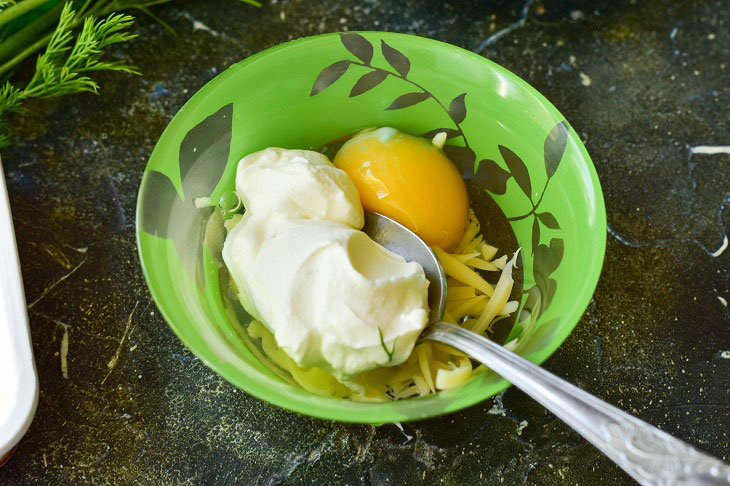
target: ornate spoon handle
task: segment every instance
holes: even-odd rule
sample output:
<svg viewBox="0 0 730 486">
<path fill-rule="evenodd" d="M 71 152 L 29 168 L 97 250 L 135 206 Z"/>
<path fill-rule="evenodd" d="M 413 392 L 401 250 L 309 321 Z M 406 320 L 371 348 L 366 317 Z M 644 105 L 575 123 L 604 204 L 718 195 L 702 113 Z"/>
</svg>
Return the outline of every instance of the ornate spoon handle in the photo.
<svg viewBox="0 0 730 486">
<path fill-rule="evenodd" d="M 495 343 L 466 329 L 443 322 L 434 322 L 421 339 L 440 342 L 461 350 L 483 363 L 529 395 L 575 430 L 605 454 L 642 485 L 730 485 L 730 466 L 697 450 L 689 445 L 595 397 Z"/>
</svg>

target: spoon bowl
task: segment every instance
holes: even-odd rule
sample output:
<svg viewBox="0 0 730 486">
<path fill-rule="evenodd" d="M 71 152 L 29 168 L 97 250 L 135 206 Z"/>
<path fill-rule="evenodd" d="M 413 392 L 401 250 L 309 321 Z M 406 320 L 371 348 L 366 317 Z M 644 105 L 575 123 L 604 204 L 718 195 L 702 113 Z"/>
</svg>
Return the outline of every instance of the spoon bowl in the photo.
<svg viewBox="0 0 730 486">
<path fill-rule="evenodd" d="M 403 257 L 408 261 L 414 261 L 420 264 L 429 283 L 428 294 L 428 300 L 430 311 L 430 320 L 434 321 L 442 319 L 446 303 L 447 291 L 446 276 L 436 255 L 429 246 L 408 228 L 392 219 L 383 215 L 365 210 L 364 217 L 365 223 L 362 230 L 372 239 L 387 249 Z"/>
</svg>

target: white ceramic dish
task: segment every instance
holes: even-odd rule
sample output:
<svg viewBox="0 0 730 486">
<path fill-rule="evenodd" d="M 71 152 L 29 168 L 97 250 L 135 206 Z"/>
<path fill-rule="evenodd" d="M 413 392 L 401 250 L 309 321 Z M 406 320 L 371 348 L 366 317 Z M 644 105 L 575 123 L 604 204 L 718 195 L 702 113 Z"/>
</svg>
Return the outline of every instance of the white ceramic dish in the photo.
<svg viewBox="0 0 730 486">
<path fill-rule="evenodd" d="M 34 416 L 38 399 L 38 381 L 32 351 L 26 307 L 15 237 L 2 167 L 0 162 L 0 466 L 5 462 L 27 430 Z"/>
</svg>

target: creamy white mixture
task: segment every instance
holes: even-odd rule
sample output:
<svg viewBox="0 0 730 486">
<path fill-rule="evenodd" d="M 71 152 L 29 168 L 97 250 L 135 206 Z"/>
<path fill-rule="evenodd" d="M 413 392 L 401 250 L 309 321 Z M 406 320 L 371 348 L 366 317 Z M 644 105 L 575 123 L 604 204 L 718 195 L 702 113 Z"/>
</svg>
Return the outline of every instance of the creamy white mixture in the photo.
<svg viewBox="0 0 730 486">
<path fill-rule="evenodd" d="M 325 155 L 312 151 L 269 148 L 244 157 L 238 164 L 236 180 L 236 191 L 248 213 L 261 217 L 277 214 L 292 218 L 300 218 L 318 220 L 327 220 L 343 224 L 360 230 L 364 223 L 362 206 L 358 192 L 354 184 L 345 172 L 336 168 Z"/>
<path fill-rule="evenodd" d="M 363 211 L 356 188 L 345 172 L 334 167 L 325 156 L 317 152 L 269 148 L 245 157 L 239 162 L 236 181 L 237 191 L 247 209 L 243 219 L 231 231 L 224 244 L 223 258 L 238 288 L 241 303 L 248 312 L 267 326 L 274 335 L 278 345 L 302 367 L 316 366 L 331 372 L 341 380 L 375 368 L 400 364 L 409 356 L 418 336 L 428 322 L 427 281 L 420 264 L 408 262 L 374 242 L 360 230 L 363 225 Z"/>
</svg>

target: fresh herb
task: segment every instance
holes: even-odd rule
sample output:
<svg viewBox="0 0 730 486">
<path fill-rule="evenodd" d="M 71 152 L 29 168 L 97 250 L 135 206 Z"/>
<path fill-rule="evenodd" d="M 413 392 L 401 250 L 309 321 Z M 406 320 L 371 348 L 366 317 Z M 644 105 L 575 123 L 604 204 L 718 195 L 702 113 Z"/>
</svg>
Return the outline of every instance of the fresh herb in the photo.
<svg viewBox="0 0 730 486">
<path fill-rule="evenodd" d="M 35 21 L 5 38 L 0 48 L 0 77 L 36 50 L 47 43 L 46 49 L 37 59 L 34 73 L 30 81 L 22 88 L 7 79 L 0 89 L 0 148 L 9 145 L 11 131 L 8 114 L 22 112 L 24 102 L 32 98 L 47 98 L 85 91 L 98 92 L 99 87 L 87 74 L 93 71 L 108 70 L 139 74 L 135 68 L 122 61 L 105 61 L 101 59 L 105 48 L 113 44 L 127 41 L 137 36 L 127 32 L 135 19 L 130 15 L 114 13 L 99 21 L 93 13 L 116 7 L 116 2 L 98 2 L 92 8 L 87 0 L 77 12 L 73 8 L 73 3 L 57 4 L 60 8 L 57 26 L 53 32 L 22 48 L 32 35 L 46 26 L 47 19 L 55 14 L 57 7 L 53 7 Z M 26 0 L 10 6 L 0 11 L 0 27 L 43 2 L 35 0 Z M 76 25 L 83 25 L 74 42 L 72 30 Z"/>
<path fill-rule="evenodd" d="M 381 345 L 383 347 L 384 351 L 388 357 L 388 362 L 391 362 L 396 348 L 397 338 L 394 340 L 393 345 L 391 350 L 388 350 L 388 349 L 385 343 L 384 338 L 382 331 L 380 327 L 378 327 L 378 329 Z"/>
<path fill-rule="evenodd" d="M 133 9 L 143 12 L 174 33 L 170 27 L 150 12 L 148 8 L 171 0 L 76 0 L 72 1 L 44 0 L 0 0 L 0 149 L 11 144 L 11 128 L 8 116 L 23 111 L 23 103 L 32 98 L 47 98 L 86 91 L 98 93 L 99 87 L 88 75 L 92 71 L 104 70 L 140 74 L 133 66 L 121 61 L 102 61 L 104 49 L 110 45 L 134 39 L 136 35 L 128 32 L 135 18 L 119 12 Z M 24 86 L 10 78 L 15 67 L 30 56 L 44 48 L 46 49 L 37 59 L 34 73 L 30 81 Z M 256 0 L 239 0 L 252 5 L 261 6 Z M 73 30 L 78 27 L 82 28 L 74 40 Z"/>
</svg>

